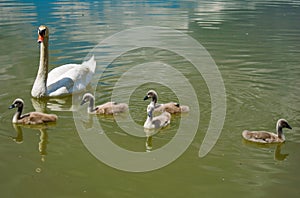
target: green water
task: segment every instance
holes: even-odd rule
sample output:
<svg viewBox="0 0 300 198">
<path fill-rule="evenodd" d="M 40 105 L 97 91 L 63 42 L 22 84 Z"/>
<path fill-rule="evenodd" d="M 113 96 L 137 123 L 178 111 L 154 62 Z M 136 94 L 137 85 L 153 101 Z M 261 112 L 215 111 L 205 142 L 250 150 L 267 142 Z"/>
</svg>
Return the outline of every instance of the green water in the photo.
<svg viewBox="0 0 300 198">
<path fill-rule="evenodd" d="M 0 158 L 0 197 L 174 197 L 298 197 L 300 193 L 299 186 L 300 135 L 299 130 L 300 54 L 300 3 L 296 1 L 229 1 L 136 1 L 101 1 L 97 2 L 85 1 L 43 1 L 10 1 L 0 2 Z M 152 137 L 150 153 L 157 151 L 172 141 L 181 122 L 192 121 L 198 124 L 197 132 L 192 142 L 179 158 L 162 168 L 148 172 L 135 173 L 118 170 L 99 160 L 91 153 L 83 143 L 75 125 L 72 110 L 79 108 L 73 105 L 71 97 L 38 101 L 31 98 L 30 92 L 37 70 L 39 55 L 37 40 L 37 28 L 41 23 L 50 27 L 50 68 L 69 63 L 80 63 L 87 54 L 102 40 L 125 29 L 144 26 L 162 26 L 177 30 L 192 37 L 202 44 L 210 54 L 218 67 L 223 79 L 226 91 L 226 114 L 224 126 L 218 139 L 212 150 L 203 158 L 198 157 L 198 153 L 208 128 L 211 114 L 211 98 L 206 82 L 184 58 L 166 50 L 147 48 L 136 49 L 116 58 L 106 70 L 97 85 L 96 100 L 98 104 L 109 101 L 115 84 L 123 73 L 130 67 L 150 61 L 163 61 L 171 65 L 184 74 L 193 87 L 198 99 L 197 103 L 201 113 L 200 120 L 194 118 L 196 106 L 192 106 L 189 114 L 172 116 L 171 125 Z M 137 137 L 127 133 L 116 124 L 116 120 L 126 120 L 129 115 L 138 126 L 142 126 L 146 116 L 145 110 L 148 103 L 143 101 L 146 91 L 152 87 L 160 93 L 159 98 L 160 102 L 178 101 L 174 90 L 155 82 L 142 84 L 132 91 L 129 103 L 129 112 L 116 117 L 102 116 L 84 117 L 83 121 L 88 129 L 92 121 L 99 121 L 107 137 L 115 144 L 129 151 L 146 153 L 147 137 Z M 17 127 L 12 125 L 11 121 L 14 111 L 7 108 L 17 96 L 25 101 L 25 112 L 40 110 L 57 114 L 60 118 L 56 124 L 43 127 Z M 244 142 L 241 137 L 241 133 L 244 129 L 267 130 L 274 131 L 276 120 L 284 117 L 294 129 L 285 131 L 287 142 L 280 146 L 272 145 L 265 146 Z M 101 152 L 110 153 L 110 149 L 102 149 Z M 120 163 L 127 160 L 120 156 Z"/>
</svg>

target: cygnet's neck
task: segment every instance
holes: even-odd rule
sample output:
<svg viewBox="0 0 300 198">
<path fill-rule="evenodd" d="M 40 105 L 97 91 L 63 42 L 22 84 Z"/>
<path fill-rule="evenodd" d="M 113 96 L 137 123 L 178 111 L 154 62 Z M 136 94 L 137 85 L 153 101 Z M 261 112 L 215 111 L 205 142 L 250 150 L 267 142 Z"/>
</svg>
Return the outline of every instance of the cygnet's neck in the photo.
<svg viewBox="0 0 300 198">
<path fill-rule="evenodd" d="M 89 113 L 93 113 L 95 110 L 94 104 L 95 106 L 94 102 L 95 104 L 95 98 L 92 96 L 89 97 L 88 114 Z"/>
<path fill-rule="evenodd" d="M 147 128 L 152 128 L 152 122 L 153 118 L 152 115 L 152 111 L 148 112 L 147 110 L 147 118 L 144 124 L 144 127 Z"/>
<path fill-rule="evenodd" d="M 153 113 L 152 115 L 153 111 L 149 111 L 148 113 L 147 111 L 147 120 L 152 120 L 153 118 Z"/>
<path fill-rule="evenodd" d="M 22 112 L 23 108 L 23 105 L 22 105 L 20 106 L 19 106 L 13 117 L 12 121 L 13 123 L 17 123 L 17 122 L 21 117 Z"/>
<path fill-rule="evenodd" d="M 156 94 L 155 93 L 152 97 L 152 102 L 154 103 L 154 107 L 157 102 L 157 98 L 158 98 Z"/>
<path fill-rule="evenodd" d="M 153 117 L 153 112 L 154 108 L 153 109 L 152 107 L 150 111 L 149 112 L 147 107 L 147 109 L 147 120 L 152 121 Z M 155 104 L 153 101 L 151 102 L 150 103 L 148 106 L 153 106 L 153 108 L 155 105 Z"/>
<path fill-rule="evenodd" d="M 283 128 L 280 123 L 281 122 L 277 122 L 276 127 L 276 129 L 278 137 L 279 138 L 283 140 L 285 140 L 285 137 L 283 133 Z"/>
</svg>

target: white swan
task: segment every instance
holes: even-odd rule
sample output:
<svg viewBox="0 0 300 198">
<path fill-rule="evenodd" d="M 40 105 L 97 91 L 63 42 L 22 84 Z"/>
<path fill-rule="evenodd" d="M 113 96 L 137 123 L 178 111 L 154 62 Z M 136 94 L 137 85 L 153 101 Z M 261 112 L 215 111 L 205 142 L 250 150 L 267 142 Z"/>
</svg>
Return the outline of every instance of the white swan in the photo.
<svg viewBox="0 0 300 198">
<path fill-rule="evenodd" d="M 49 30 L 47 26 L 41 25 L 38 30 L 38 41 L 40 44 L 40 59 L 38 72 L 34 83 L 31 92 L 32 97 L 39 98 L 48 96 L 53 97 L 65 95 L 74 93 L 79 92 L 85 89 L 90 82 L 95 71 L 96 66 L 96 62 L 93 55 L 88 61 L 85 61 L 81 64 L 69 64 L 63 65 L 52 70 L 48 74 L 48 48 L 49 34 Z"/>
</svg>

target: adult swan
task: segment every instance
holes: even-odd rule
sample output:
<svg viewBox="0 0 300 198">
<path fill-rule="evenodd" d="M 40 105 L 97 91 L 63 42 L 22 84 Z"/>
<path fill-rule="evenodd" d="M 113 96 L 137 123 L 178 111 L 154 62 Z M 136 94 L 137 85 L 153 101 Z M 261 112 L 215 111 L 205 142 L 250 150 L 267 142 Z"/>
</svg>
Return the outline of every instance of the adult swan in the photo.
<svg viewBox="0 0 300 198">
<path fill-rule="evenodd" d="M 96 66 L 96 62 L 93 55 L 88 61 L 85 61 L 81 64 L 69 64 L 63 65 L 53 69 L 48 74 L 48 49 L 49 33 L 49 29 L 43 25 L 38 28 L 38 41 L 40 44 L 40 59 L 38 72 L 34 83 L 31 92 L 32 97 L 38 98 L 45 97 L 54 97 L 61 96 L 74 93 L 79 92 L 85 89 L 92 79 Z"/>
</svg>

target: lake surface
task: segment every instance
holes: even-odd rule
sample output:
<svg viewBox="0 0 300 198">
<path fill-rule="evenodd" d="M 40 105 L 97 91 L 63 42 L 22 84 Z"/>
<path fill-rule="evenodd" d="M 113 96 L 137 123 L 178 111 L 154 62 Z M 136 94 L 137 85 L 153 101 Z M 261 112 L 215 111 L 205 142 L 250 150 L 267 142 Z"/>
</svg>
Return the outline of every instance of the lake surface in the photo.
<svg viewBox="0 0 300 198">
<path fill-rule="evenodd" d="M 300 2 L 291 0 L 281 1 L 135 1 L 13 1 L 0 1 L 0 158 L 0 197 L 184 197 L 300 197 L 299 185 L 300 137 L 299 129 L 300 115 Z M 115 98 L 120 102 L 129 94 L 129 112 L 113 116 L 87 116 L 85 106 L 78 106 L 76 102 L 82 96 L 36 100 L 31 98 L 30 92 L 38 69 L 39 47 L 37 41 L 37 27 L 44 23 L 50 28 L 50 69 L 69 63 L 81 63 L 90 52 L 96 53 L 97 67 L 108 56 L 116 57 L 103 68 L 99 68 L 94 86 L 97 105 Z M 213 74 L 208 78 L 200 72 L 181 54 L 177 54 L 163 45 L 155 49 L 148 37 L 149 32 L 136 35 L 138 41 L 147 45 L 118 54 L 118 47 L 123 50 L 126 42 L 130 43 L 133 35 L 124 34 L 124 30 L 146 27 L 168 28 L 161 35 L 171 40 L 162 40 L 169 46 L 178 43 L 178 47 L 197 56 L 197 52 L 184 45 L 185 39 L 192 38 L 206 49 L 214 61 L 222 78 L 226 94 L 218 96 L 226 98 L 226 106 L 214 106 L 208 80 L 219 81 Z M 183 115 L 173 115 L 170 125 L 150 137 L 141 130 L 140 134 L 132 134 L 134 127 L 141 129 L 146 118 L 146 108 L 148 104 L 143 98 L 149 89 L 155 89 L 159 94 L 159 102 L 179 101 L 191 106 L 191 112 Z M 118 147 L 119 151 L 150 156 L 160 152 L 167 152 L 166 158 L 173 155 L 175 160 L 156 170 L 138 171 L 164 159 L 154 158 L 143 167 L 139 167 L 139 155 L 134 158 L 123 155 L 114 155 L 113 150 L 95 139 L 96 152 L 108 156 L 120 166 L 125 163 L 130 171 L 115 168 L 105 161 L 99 160 L 84 141 L 85 135 L 78 130 L 78 123 L 92 135 L 103 140 L 108 139 Z M 37 110 L 57 114 L 59 118 L 57 124 L 33 127 L 12 125 L 11 120 L 15 110 L 7 110 L 14 99 L 20 97 L 25 101 L 25 112 Z M 287 141 L 280 145 L 263 145 L 246 143 L 241 136 L 241 132 L 246 129 L 275 131 L 275 123 L 280 118 L 286 118 L 293 129 L 284 131 Z M 225 123 L 215 143 L 205 156 L 199 158 L 199 151 L 205 140 L 214 109 L 226 109 Z M 124 42 L 109 48 L 100 42 L 120 34 Z M 125 75 L 130 78 L 115 97 L 114 89 Z M 188 81 L 181 81 L 178 75 L 172 76 L 170 65 Z M 193 89 L 193 93 L 184 88 L 174 89 L 187 82 Z M 92 128 L 94 123 L 101 123 L 101 130 Z M 170 86 L 162 83 L 166 79 L 171 79 Z M 177 138 L 177 134 L 180 128 L 184 132 Z M 158 70 L 155 66 L 165 63 Z M 177 149 L 181 155 L 175 156 Z M 196 129 L 194 137 L 193 130 L 194 125 Z M 175 137 L 177 144 L 172 144 Z"/>
</svg>

